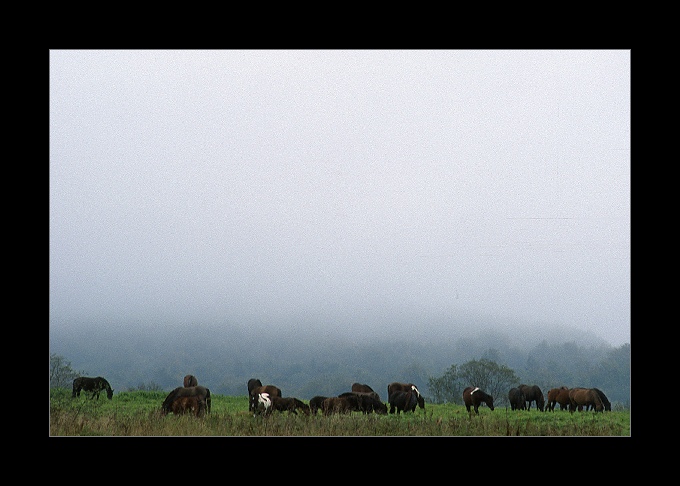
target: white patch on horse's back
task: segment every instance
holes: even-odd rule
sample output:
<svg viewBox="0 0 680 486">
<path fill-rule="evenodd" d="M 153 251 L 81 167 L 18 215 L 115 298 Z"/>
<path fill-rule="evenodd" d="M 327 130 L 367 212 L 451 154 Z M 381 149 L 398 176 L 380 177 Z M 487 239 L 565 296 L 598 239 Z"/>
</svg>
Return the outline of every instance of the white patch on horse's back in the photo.
<svg viewBox="0 0 680 486">
<path fill-rule="evenodd" d="M 411 389 L 416 392 L 416 393 L 419 398 L 420 394 L 419 391 L 415 385 L 413 385 L 412 384 Z"/>
<path fill-rule="evenodd" d="M 268 393 L 265 393 L 267 392 L 259 394 L 258 400 L 260 404 L 261 403 L 268 409 L 271 404 L 271 400 Z"/>
<path fill-rule="evenodd" d="M 480 390 L 480 388 L 479 387 L 475 387 L 471 392 L 471 394 L 475 393 L 475 392 Z"/>
</svg>

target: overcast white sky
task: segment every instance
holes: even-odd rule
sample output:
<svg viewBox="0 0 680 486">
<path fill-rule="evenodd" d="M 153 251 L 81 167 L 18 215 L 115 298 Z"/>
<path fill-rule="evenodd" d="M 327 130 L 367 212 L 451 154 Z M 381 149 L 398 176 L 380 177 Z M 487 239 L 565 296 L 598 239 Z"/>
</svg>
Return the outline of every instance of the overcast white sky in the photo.
<svg viewBox="0 0 680 486">
<path fill-rule="evenodd" d="M 162 325 L 256 322 L 269 326 L 343 326 L 384 331 L 393 323 L 421 328 L 464 325 L 463 315 L 522 321 L 538 326 L 568 326 L 590 330 L 616 346 L 630 341 L 630 198 L 630 51 L 395 50 L 385 51 L 87 51 L 50 51 L 50 329 L 76 322 L 118 322 L 121 327 L 147 321 Z"/>
</svg>

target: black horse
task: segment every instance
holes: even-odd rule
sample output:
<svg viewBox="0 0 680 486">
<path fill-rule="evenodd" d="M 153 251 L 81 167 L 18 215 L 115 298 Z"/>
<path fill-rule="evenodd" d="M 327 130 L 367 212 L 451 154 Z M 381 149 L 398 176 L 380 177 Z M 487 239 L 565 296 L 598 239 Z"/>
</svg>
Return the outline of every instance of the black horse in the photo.
<svg viewBox="0 0 680 486">
<path fill-rule="evenodd" d="M 530 385 L 520 384 L 519 389 L 524 393 L 527 406 L 527 410 L 530 410 L 532 400 L 536 402 L 536 407 L 541 411 L 544 411 L 544 407 L 545 403 L 544 396 L 539 386 L 535 385 L 529 386 Z"/>
<path fill-rule="evenodd" d="M 92 377 L 77 377 L 73 381 L 72 397 L 80 396 L 80 391 L 92 392 L 91 399 L 95 397 L 99 400 L 99 395 L 102 390 L 106 390 L 108 399 L 112 399 L 113 395 L 113 390 L 107 380 L 102 377 L 90 378 Z"/>
<path fill-rule="evenodd" d="M 317 415 L 317 410 L 321 409 L 323 413 L 322 405 L 325 399 L 329 398 L 330 397 L 322 396 L 313 396 L 309 401 L 310 410 L 313 415 Z"/>
<path fill-rule="evenodd" d="M 511 410 L 526 410 L 525 396 L 523 392 L 518 388 L 511 388 L 508 394 L 508 398 L 511 406 Z"/>
<path fill-rule="evenodd" d="M 388 403 L 390 404 L 390 408 L 389 413 L 392 414 L 396 411 L 398 416 L 401 411 L 405 412 L 415 412 L 418 401 L 418 397 L 419 395 L 415 388 L 407 391 L 394 391 L 389 397 Z"/>
<path fill-rule="evenodd" d="M 411 390 L 415 391 L 418 406 L 424 410 L 425 408 L 425 404 L 423 396 L 420 393 L 417 387 L 412 383 L 391 382 L 393 383 L 388 384 L 388 401 L 389 403 L 389 398 L 394 392 L 401 391 L 407 392 Z"/>
</svg>

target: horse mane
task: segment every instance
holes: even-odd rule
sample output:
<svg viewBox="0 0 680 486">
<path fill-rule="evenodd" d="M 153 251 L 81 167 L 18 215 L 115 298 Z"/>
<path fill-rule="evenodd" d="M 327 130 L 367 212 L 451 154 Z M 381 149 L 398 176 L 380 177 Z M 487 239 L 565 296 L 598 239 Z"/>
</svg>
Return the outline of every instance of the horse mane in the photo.
<svg viewBox="0 0 680 486">
<path fill-rule="evenodd" d="M 101 377 L 98 377 L 95 379 L 105 386 L 105 388 L 109 390 L 111 389 L 111 385 L 109 383 L 105 378 Z"/>
</svg>

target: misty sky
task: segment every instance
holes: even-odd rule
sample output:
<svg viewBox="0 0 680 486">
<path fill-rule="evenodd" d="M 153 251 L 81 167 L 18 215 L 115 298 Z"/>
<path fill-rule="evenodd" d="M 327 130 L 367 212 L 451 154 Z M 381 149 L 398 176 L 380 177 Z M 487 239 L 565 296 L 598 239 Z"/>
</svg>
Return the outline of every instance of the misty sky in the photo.
<svg viewBox="0 0 680 486">
<path fill-rule="evenodd" d="M 49 167 L 50 329 L 55 330 L 73 323 L 172 326 L 202 323 L 329 328 L 340 325 L 365 333 L 398 325 L 427 330 L 443 324 L 453 332 L 470 316 L 589 330 L 616 346 L 630 341 L 630 208 L 630 51 L 473 50 L 353 51 L 96 51 L 50 50 L 50 163 Z"/>
</svg>

